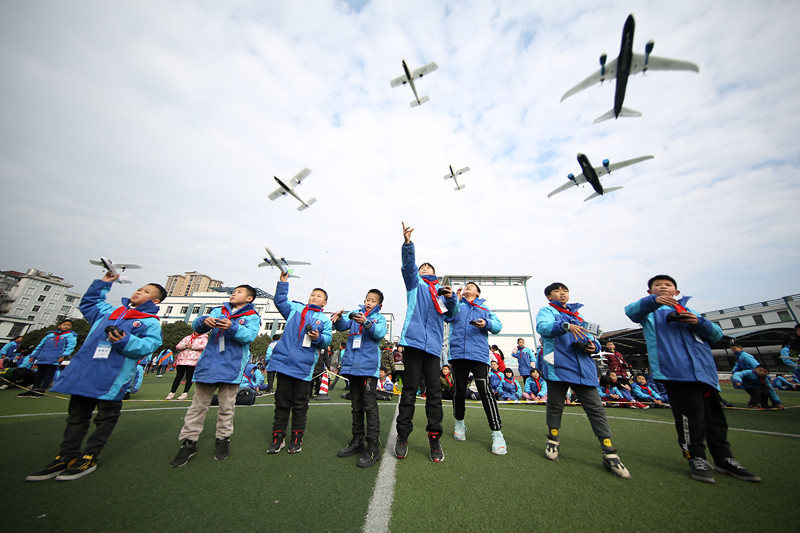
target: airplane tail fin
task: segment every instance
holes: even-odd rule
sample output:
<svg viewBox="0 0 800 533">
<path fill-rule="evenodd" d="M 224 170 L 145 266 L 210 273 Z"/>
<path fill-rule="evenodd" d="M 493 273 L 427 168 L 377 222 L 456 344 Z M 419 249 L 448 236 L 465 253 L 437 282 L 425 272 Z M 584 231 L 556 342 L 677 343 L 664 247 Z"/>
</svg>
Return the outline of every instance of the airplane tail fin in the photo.
<svg viewBox="0 0 800 533">
<path fill-rule="evenodd" d="M 120 276 L 116 281 L 121 284 L 130 284 L 132 283 L 128 278 Z"/>
<path fill-rule="evenodd" d="M 466 186 L 466 184 L 462 184 L 462 185 L 455 187 L 454 190 L 457 191 L 465 188 Z"/>
<path fill-rule="evenodd" d="M 314 204 L 316 202 L 316 198 L 311 198 L 304 204 L 300 205 L 297 209 L 298 211 L 302 211 Z"/>
<path fill-rule="evenodd" d="M 622 107 L 619 116 L 622 117 L 640 117 L 642 114 L 639 112 L 628 108 Z M 593 121 L 595 124 L 615 117 L 614 111 L 613 109 L 602 115 Z"/>
<path fill-rule="evenodd" d="M 429 97 L 427 96 L 423 96 L 416 100 L 412 101 L 410 104 L 411 108 L 416 107 L 424 103 L 429 101 Z"/>
<path fill-rule="evenodd" d="M 606 194 L 623 188 L 622 186 L 618 186 L 616 187 L 604 188 L 603 194 Z M 601 196 L 599 193 L 595 192 L 594 193 L 585 199 L 584 202 L 586 202 L 599 196 Z"/>
</svg>

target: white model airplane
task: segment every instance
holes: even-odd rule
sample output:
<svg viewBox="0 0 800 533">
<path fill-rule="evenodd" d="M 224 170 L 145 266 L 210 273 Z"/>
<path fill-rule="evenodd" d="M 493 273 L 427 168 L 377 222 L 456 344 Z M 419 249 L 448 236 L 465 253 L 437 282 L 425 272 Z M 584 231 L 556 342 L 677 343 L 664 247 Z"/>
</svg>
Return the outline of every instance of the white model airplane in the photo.
<svg viewBox="0 0 800 533">
<path fill-rule="evenodd" d="M 115 276 L 123 272 L 127 269 L 139 269 L 141 266 L 134 264 L 114 263 L 107 258 L 101 256 L 100 261 L 90 260 L 91 264 L 103 267 L 106 270 L 111 274 Z M 120 283 L 131 283 L 131 281 L 121 276 L 116 281 Z"/>
<path fill-rule="evenodd" d="M 282 196 L 291 195 L 301 203 L 296 210 L 301 211 L 309 207 L 317 201 L 314 197 L 305 202 L 294 192 L 294 188 L 298 185 L 310 174 L 311 170 L 307 168 L 305 168 L 292 178 L 290 179 L 288 184 L 279 178 L 274 176 L 275 181 L 278 183 L 279 187 L 269 195 L 269 199 L 273 201 Z"/>
<path fill-rule="evenodd" d="M 456 186 L 454 190 L 458 191 L 462 189 L 467 185 L 459 185 L 458 182 L 457 177 L 471 169 L 469 167 L 465 167 L 457 171 L 454 171 L 452 165 L 449 165 L 450 173 L 444 176 L 444 180 L 450 179 L 454 180 Z"/>
<path fill-rule="evenodd" d="M 263 262 L 257 265 L 260 267 L 269 266 L 278 268 L 283 273 L 287 273 L 291 277 L 296 278 L 299 276 L 294 276 L 291 269 L 286 268 L 290 265 L 310 265 L 310 263 L 306 262 L 288 260 L 283 257 L 278 258 L 276 254 L 268 247 L 265 247 L 268 257 L 265 257 Z"/>
<path fill-rule="evenodd" d="M 629 75 L 635 74 L 649 70 L 678 70 L 699 72 L 699 68 L 696 64 L 685 61 L 650 56 L 654 46 L 653 40 L 646 43 L 644 55 L 633 53 L 632 49 L 635 24 L 633 16 L 629 15 L 624 26 L 623 31 L 619 57 L 606 64 L 607 55 L 603 53 L 599 58 L 601 69 L 570 89 L 562 96 L 561 101 L 597 83 L 616 78 L 614 108 L 608 112 L 595 119 L 594 123 L 621 116 L 634 117 L 642 116 L 640 112 L 622 107 Z"/>
<path fill-rule="evenodd" d="M 436 70 L 438 67 L 435 62 L 430 63 L 413 71 L 410 70 L 405 60 L 402 60 L 402 66 L 404 71 L 403 75 L 392 80 L 391 85 L 392 88 L 402 85 L 409 84 L 416 99 L 409 104 L 412 108 L 420 105 L 428 101 L 430 97 L 426 96 L 419 97 L 414 82 L 414 80 L 422 77 Z"/>
<path fill-rule="evenodd" d="M 574 186 L 581 185 L 587 183 L 591 185 L 595 192 L 584 200 L 585 202 L 609 192 L 621 189 L 622 186 L 608 188 L 604 188 L 600 181 L 599 177 L 625 167 L 653 158 L 655 156 L 649 155 L 640 157 L 611 164 L 608 159 L 604 159 L 601 167 L 592 167 L 587 157 L 581 153 L 577 153 L 577 159 L 583 172 L 577 176 L 573 175 L 572 173 L 568 174 L 568 181 L 564 184 L 548 194 L 548 198 Z"/>
</svg>

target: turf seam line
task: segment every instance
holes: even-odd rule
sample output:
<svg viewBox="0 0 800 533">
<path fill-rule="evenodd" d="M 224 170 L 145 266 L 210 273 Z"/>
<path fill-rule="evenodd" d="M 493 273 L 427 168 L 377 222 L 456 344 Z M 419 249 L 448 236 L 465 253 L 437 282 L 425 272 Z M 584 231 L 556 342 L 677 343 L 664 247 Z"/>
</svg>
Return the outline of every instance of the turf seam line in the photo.
<svg viewBox="0 0 800 533">
<path fill-rule="evenodd" d="M 362 531 L 372 533 L 381 533 L 388 532 L 393 501 L 395 481 L 395 473 L 397 461 L 392 452 L 395 446 L 397 437 L 396 426 L 396 419 L 399 413 L 399 402 L 391 422 L 391 427 L 383 453 L 383 457 L 375 483 L 365 522 Z"/>
</svg>

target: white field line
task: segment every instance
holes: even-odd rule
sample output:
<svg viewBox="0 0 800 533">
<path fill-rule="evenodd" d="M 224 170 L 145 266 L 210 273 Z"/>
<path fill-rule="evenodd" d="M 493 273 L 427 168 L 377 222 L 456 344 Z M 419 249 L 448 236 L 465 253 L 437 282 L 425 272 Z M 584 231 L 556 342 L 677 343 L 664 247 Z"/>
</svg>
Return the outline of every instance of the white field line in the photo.
<svg viewBox="0 0 800 533">
<path fill-rule="evenodd" d="M 373 490 L 373 494 L 369 506 L 368 511 L 362 531 L 370 533 L 381 533 L 388 532 L 393 501 L 395 481 L 395 473 L 397 460 L 393 452 L 397 438 L 396 427 L 396 419 L 399 412 L 399 402 L 391 422 L 391 427 L 385 447 L 380 467 Z"/>
</svg>

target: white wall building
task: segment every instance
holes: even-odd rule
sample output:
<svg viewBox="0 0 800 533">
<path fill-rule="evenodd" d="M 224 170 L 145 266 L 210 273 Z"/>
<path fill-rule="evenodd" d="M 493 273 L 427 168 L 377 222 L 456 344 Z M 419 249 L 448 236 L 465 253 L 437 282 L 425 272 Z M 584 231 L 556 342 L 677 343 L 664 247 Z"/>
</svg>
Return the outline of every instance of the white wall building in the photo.
<svg viewBox="0 0 800 533">
<path fill-rule="evenodd" d="M 78 308 L 81 295 L 67 290 L 73 286 L 57 276 L 34 269 L 28 269 L 26 273 L 7 271 L 0 273 L 0 331 L 0 343 L 5 343 L 16 336 L 25 334 L 29 331 L 50 326 L 62 318 L 81 318 Z"/>
</svg>

